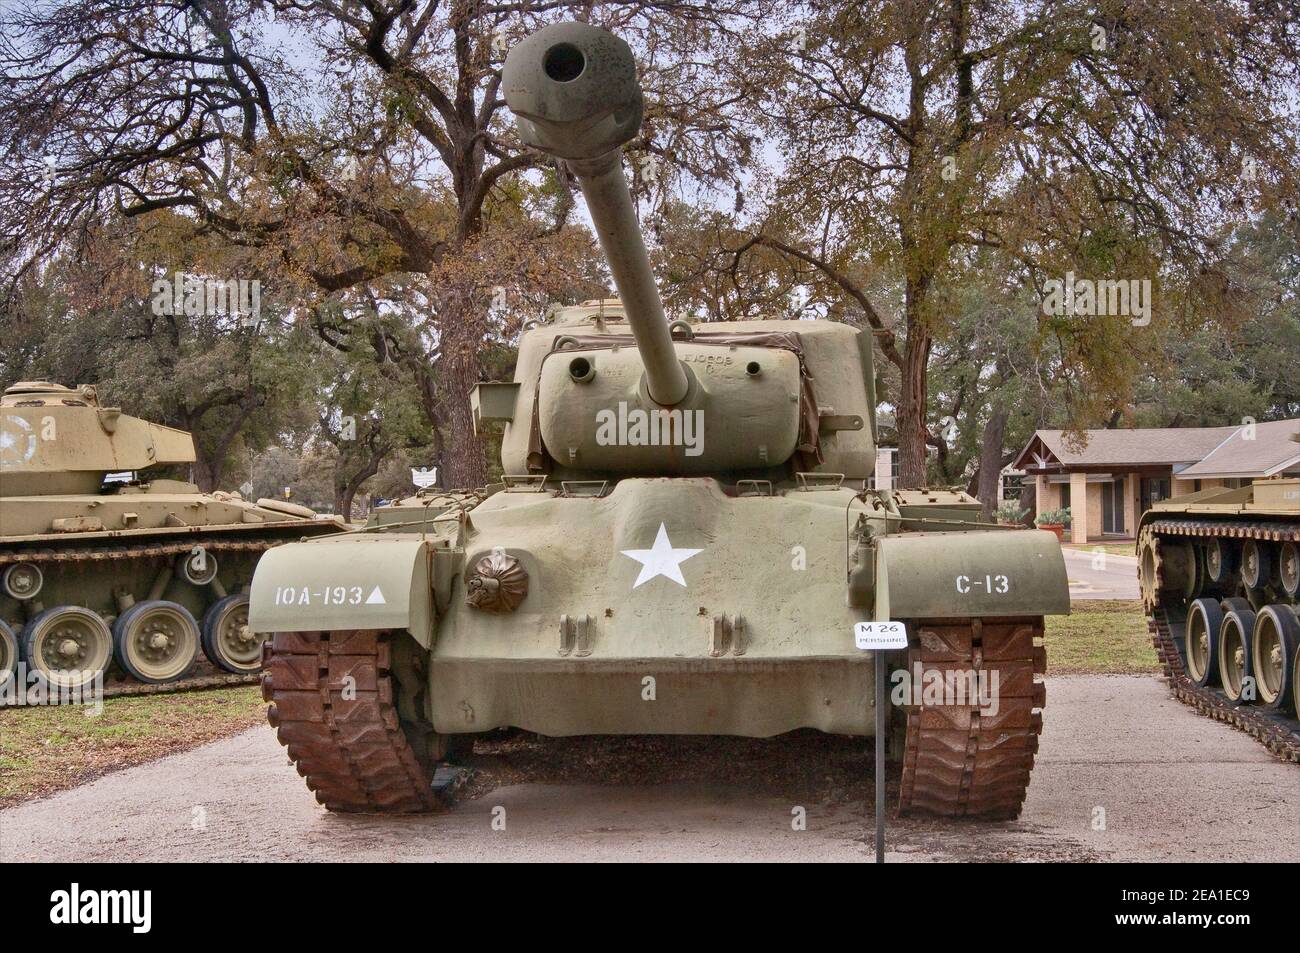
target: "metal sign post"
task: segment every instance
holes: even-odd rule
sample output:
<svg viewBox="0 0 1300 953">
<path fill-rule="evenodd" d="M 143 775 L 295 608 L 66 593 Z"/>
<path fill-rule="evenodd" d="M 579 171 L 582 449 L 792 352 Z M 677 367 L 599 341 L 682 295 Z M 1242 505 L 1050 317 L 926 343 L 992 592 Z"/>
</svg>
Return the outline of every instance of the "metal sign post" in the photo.
<svg viewBox="0 0 1300 953">
<path fill-rule="evenodd" d="M 875 674 L 875 778 L 876 863 L 884 863 L 885 847 L 885 747 L 887 730 L 886 651 L 907 648 L 906 628 L 900 621 L 856 622 L 854 630 L 856 648 L 874 652 Z"/>
</svg>

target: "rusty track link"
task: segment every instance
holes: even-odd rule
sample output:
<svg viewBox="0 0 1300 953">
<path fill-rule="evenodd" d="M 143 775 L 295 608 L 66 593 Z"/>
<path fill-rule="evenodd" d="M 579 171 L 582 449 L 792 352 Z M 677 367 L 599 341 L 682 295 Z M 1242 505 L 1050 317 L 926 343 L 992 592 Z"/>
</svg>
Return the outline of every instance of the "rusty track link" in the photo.
<svg viewBox="0 0 1300 953">
<path fill-rule="evenodd" d="M 924 813 L 948 817 L 978 817 L 988 819 L 1013 819 L 1019 815 L 1027 789 L 1042 728 L 1045 685 L 1034 677 L 1045 672 L 1045 649 L 1034 642 L 1043 636 L 1043 617 L 924 620 L 915 623 L 916 641 L 908 653 L 908 667 L 914 679 L 919 664 L 925 680 L 929 671 L 955 677 L 980 671 L 998 674 L 997 713 L 984 714 L 975 698 L 970 704 L 909 706 L 906 715 L 906 733 L 900 801 L 900 814 Z"/>
<path fill-rule="evenodd" d="M 336 812 L 425 812 L 437 809 L 440 803 L 433 790 L 433 771 L 418 758 L 401 727 L 394 698 L 389 632 L 363 630 L 274 634 L 264 646 L 263 698 L 270 703 L 268 719 L 319 803 Z"/>
<path fill-rule="evenodd" d="M 1186 608 L 1179 600 L 1157 593 L 1158 605 L 1148 616 L 1148 628 L 1165 676 L 1175 698 L 1202 714 L 1235 727 L 1250 735 L 1283 761 L 1300 764 L 1300 722 L 1250 704 L 1234 704 L 1218 689 L 1199 686 L 1186 674 L 1184 658 L 1180 646 L 1182 620 L 1176 617 L 1186 615 Z M 1250 522 L 1205 518 L 1167 518 L 1153 521 L 1148 527 L 1156 535 L 1235 538 L 1275 542 L 1300 541 L 1300 526 L 1284 521 L 1256 521 Z"/>
</svg>

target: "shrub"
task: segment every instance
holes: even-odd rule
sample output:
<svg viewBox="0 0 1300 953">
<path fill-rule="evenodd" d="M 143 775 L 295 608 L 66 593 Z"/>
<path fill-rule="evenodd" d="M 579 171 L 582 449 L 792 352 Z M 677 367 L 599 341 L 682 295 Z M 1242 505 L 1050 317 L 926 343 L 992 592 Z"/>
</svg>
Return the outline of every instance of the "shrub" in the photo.
<svg viewBox="0 0 1300 953">
<path fill-rule="evenodd" d="M 994 511 L 994 516 L 999 522 L 1008 523 L 1021 523 L 1029 511 L 1021 507 L 1018 501 L 1008 499 L 999 504 Z"/>
<path fill-rule="evenodd" d="M 1035 520 L 1035 524 L 1040 526 L 1045 525 L 1060 525 L 1068 527 L 1071 521 L 1071 515 L 1069 506 L 1061 509 L 1046 510 L 1038 514 Z"/>
</svg>

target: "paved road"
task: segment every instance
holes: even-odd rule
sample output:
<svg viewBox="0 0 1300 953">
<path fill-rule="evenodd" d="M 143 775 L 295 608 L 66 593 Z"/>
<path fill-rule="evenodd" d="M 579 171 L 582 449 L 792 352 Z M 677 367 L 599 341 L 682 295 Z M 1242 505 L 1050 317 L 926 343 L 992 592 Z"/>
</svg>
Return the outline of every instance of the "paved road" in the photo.
<svg viewBox="0 0 1300 953">
<path fill-rule="evenodd" d="M 1072 599 L 1135 600 L 1139 598 L 1136 557 L 1114 555 L 1101 552 L 1063 548 Z"/>
<path fill-rule="evenodd" d="M 486 793 L 438 816 L 395 818 L 331 815 L 315 805 L 268 728 L 256 728 L 220 742 L 101 778 L 86 786 L 0 812 L 0 860 L 465 860 L 863 860 L 867 854 L 859 839 L 871 824 L 861 808 L 870 794 L 855 765 L 844 782 L 861 793 L 814 803 L 735 784 L 562 784 L 542 774 Z M 1197 715 L 1168 697 L 1164 684 L 1150 676 L 1064 676 L 1048 679 L 1048 713 L 1039 761 L 1021 821 L 997 825 L 890 820 L 890 860 L 1300 860 L 1300 769 L 1276 761 L 1246 735 Z M 807 830 L 792 830 L 792 810 L 806 809 Z M 720 739 L 710 758 L 725 758 L 730 739 Z M 588 768 L 592 777 L 607 775 L 608 763 L 597 761 Z M 505 818 L 505 830 L 493 830 L 493 818 Z"/>
</svg>

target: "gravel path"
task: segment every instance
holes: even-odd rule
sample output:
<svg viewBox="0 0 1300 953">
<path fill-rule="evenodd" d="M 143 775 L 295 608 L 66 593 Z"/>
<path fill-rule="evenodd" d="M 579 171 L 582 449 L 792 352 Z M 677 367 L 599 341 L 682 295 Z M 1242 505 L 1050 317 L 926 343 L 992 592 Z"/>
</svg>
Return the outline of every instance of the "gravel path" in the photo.
<svg viewBox="0 0 1300 953">
<path fill-rule="evenodd" d="M 77 789 L 0 812 L 0 860 L 372 860 L 789 860 L 822 861 L 868 859 L 860 838 L 870 823 L 861 810 L 870 785 L 859 779 L 863 757 L 847 765 L 842 750 L 827 761 L 828 787 L 791 783 L 800 790 L 784 796 L 779 777 L 762 789 L 717 780 L 718 761 L 753 751 L 753 743 L 720 738 L 689 750 L 706 782 L 638 783 L 635 775 L 616 785 L 573 782 L 575 742 L 537 742 L 522 781 L 506 783 L 439 816 L 392 818 L 330 815 L 315 804 L 269 729 L 259 727 L 198 749 L 110 775 Z M 1168 697 L 1163 683 L 1149 676 L 1063 676 L 1048 679 L 1047 729 L 1022 820 L 1004 825 L 890 820 L 890 860 L 1300 860 L 1300 769 L 1276 761 L 1244 734 L 1196 715 Z M 547 745 L 568 761 L 561 777 L 546 777 Z M 806 810 L 806 830 L 791 829 L 796 807 Z M 591 759 L 588 777 L 602 778 L 602 761 Z M 495 772 L 488 756 L 483 771 Z"/>
</svg>

